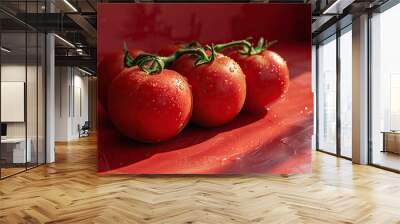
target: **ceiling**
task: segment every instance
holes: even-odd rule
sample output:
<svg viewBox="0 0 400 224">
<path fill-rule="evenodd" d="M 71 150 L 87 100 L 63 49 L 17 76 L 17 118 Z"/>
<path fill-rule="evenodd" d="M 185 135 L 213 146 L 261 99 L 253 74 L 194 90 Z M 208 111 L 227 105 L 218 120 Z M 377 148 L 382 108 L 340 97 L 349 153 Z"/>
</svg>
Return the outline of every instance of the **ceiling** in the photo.
<svg viewBox="0 0 400 224">
<path fill-rule="evenodd" d="M 5 39 L 2 43 L 9 42 L 13 48 L 23 50 L 21 46 L 25 46 L 25 40 L 19 32 L 23 31 L 27 28 L 32 31 L 47 32 L 55 32 L 60 38 L 56 37 L 56 55 L 59 59 L 55 61 L 60 65 L 71 64 L 79 66 L 79 63 L 95 71 L 96 63 L 96 43 L 97 39 L 96 30 L 97 23 L 96 10 L 96 3 L 137 2 L 187 2 L 189 1 L 177 0 L 116 0 L 47 0 L 47 5 L 45 0 L 0 0 L 0 17 L 2 32 L 9 34 L 3 35 Z M 313 21 L 312 29 L 313 33 L 313 39 L 319 36 L 340 19 L 350 13 L 354 14 L 367 8 L 372 8 L 385 2 L 387 0 L 237 0 L 229 2 L 257 2 L 280 3 L 308 3 L 312 5 Z M 202 0 L 193 0 L 189 2 L 226 2 L 228 1 Z M 28 47 L 28 52 L 32 51 Z"/>
</svg>

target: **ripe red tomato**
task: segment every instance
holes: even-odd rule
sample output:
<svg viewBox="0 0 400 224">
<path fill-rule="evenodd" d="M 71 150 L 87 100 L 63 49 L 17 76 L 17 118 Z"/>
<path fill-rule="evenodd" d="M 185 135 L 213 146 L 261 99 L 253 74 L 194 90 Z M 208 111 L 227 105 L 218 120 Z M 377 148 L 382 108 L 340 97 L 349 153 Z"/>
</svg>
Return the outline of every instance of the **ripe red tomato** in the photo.
<svg viewBox="0 0 400 224">
<path fill-rule="evenodd" d="M 259 54 L 250 56 L 241 54 L 237 51 L 230 52 L 228 56 L 235 60 L 240 66 L 246 76 L 247 93 L 244 109 L 251 112 L 260 113 L 265 112 L 270 105 L 282 98 L 283 98 L 288 89 L 289 83 L 289 71 L 286 62 L 281 56 L 274 52 L 269 50 L 264 50 Z"/>
<path fill-rule="evenodd" d="M 120 52 L 107 55 L 102 59 L 98 66 L 98 91 L 100 102 L 102 103 L 103 107 L 107 109 L 107 103 L 108 93 L 109 87 L 114 78 L 124 69 L 124 52 L 121 50 Z M 138 49 L 128 49 L 132 57 L 135 57 L 140 54 L 145 52 Z"/>
<path fill-rule="evenodd" d="M 232 59 L 221 54 L 217 54 L 215 60 L 209 63 L 195 66 L 196 57 L 192 56 L 179 58 L 173 65 L 174 70 L 187 77 L 192 90 L 193 98 L 193 110 L 192 121 L 200 126 L 211 127 L 219 126 L 227 123 L 236 117 L 242 108 L 246 97 L 246 86 L 245 77 L 239 65 Z"/>
<path fill-rule="evenodd" d="M 115 126 L 121 133 L 130 138 L 143 142 L 158 142 L 167 140 L 177 135 L 186 125 L 190 119 L 192 108 L 192 96 L 189 85 L 184 77 L 174 71 L 165 69 L 159 73 L 150 75 L 135 66 L 121 72 L 112 82 L 108 97 L 108 109 L 111 120 Z"/>
</svg>

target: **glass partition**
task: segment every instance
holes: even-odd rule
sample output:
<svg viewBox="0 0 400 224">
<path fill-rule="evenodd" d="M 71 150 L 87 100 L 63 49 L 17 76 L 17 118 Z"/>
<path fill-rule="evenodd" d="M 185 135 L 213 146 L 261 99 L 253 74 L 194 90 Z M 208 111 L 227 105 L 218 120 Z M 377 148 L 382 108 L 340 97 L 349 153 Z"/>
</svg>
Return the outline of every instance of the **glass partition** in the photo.
<svg viewBox="0 0 400 224">
<path fill-rule="evenodd" d="M 1 44 L 2 48 L 1 65 L 1 121 L 2 131 L 1 142 L 2 178 L 26 170 L 26 163 L 31 161 L 30 141 L 27 142 L 26 103 L 27 85 L 27 69 L 26 62 L 27 58 L 26 45 L 26 32 L 14 32 L 4 33 L 1 34 Z"/>
<path fill-rule="evenodd" d="M 27 51 L 28 55 L 27 68 L 27 97 L 26 101 L 27 107 L 26 107 L 28 119 L 27 120 L 27 139 L 30 149 L 28 148 L 31 152 L 31 159 L 27 164 L 28 168 L 33 167 L 37 165 L 38 150 L 38 141 L 37 137 L 38 131 L 38 99 L 37 101 L 38 95 L 38 68 L 37 64 L 38 60 L 38 51 L 37 46 L 38 36 L 36 32 L 27 32 Z"/>
<path fill-rule="evenodd" d="M 400 75 L 400 66 L 398 54 L 400 51 L 400 32 L 396 28 L 400 19 L 400 3 L 384 12 L 374 15 L 371 19 L 371 41 L 371 65 L 372 69 L 371 74 L 371 80 L 370 117 L 371 125 L 370 133 L 372 144 L 370 157 L 372 164 L 400 171 Z"/>
<path fill-rule="evenodd" d="M 6 14 L 0 11 L 0 45 L 1 49 L 0 66 L 1 95 L 0 100 L 1 141 L 0 148 L 0 178 L 4 178 L 37 166 L 41 164 L 45 163 L 45 73 L 45 35 L 36 29 L 13 17 L 12 14 Z M 1 1 L 0 6 L 9 9 L 14 9 L 19 16 L 23 16 L 25 12 L 32 13 L 37 13 L 43 10 L 43 1 L 6 1 Z"/>
<path fill-rule="evenodd" d="M 352 34 L 351 25 L 341 32 L 340 41 L 340 93 L 339 91 L 340 97 L 340 155 L 349 158 L 353 157 L 352 156 Z"/>
<path fill-rule="evenodd" d="M 318 66 L 318 100 L 317 104 L 318 110 L 318 116 L 317 120 L 318 124 L 318 144 L 317 146 L 319 150 L 325 151 L 331 153 L 336 153 L 336 104 L 336 80 L 337 76 L 336 69 L 336 36 L 333 36 L 318 46 L 318 61 L 317 59 Z"/>
</svg>

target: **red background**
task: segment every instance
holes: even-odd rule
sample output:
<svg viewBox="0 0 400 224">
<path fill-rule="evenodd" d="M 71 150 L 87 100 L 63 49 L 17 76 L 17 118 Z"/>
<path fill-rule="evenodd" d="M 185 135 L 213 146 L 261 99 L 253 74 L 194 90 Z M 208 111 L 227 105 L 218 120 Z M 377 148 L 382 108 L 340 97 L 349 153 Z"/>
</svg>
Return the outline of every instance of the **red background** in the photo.
<svg viewBox="0 0 400 224">
<path fill-rule="evenodd" d="M 114 129 L 101 105 L 98 105 L 99 115 L 98 146 L 98 172 L 117 173 L 133 173 L 137 174 L 148 173 L 156 174 L 173 173 L 199 174 L 218 173 L 304 173 L 310 171 L 311 138 L 313 130 L 313 96 L 311 90 L 311 5 L 299 4 L 178 4 L 98 4 L 98 62 L 104 55 L 122 50 L 124 40 L 130 48 L 138 48 L 150 52 L 156 52 L 167 44 L 196 40 L 207 44 L 224 42 L 246 38 L 252 36 L 256 39 L 262 36 L 269 40 L 278 40 L 277 44 L 271 48 L 282 56 L 288 63 L 291 80 L 287 97 L 271 107 L 271 111 L 266 116 L 258 116 L 242 113 L 231 123 L 221 128 L 205 129 L 190 125 L 176 138 L 164 143 L 151 145 L 138 143 L 123 137 Z"/>
</svg>

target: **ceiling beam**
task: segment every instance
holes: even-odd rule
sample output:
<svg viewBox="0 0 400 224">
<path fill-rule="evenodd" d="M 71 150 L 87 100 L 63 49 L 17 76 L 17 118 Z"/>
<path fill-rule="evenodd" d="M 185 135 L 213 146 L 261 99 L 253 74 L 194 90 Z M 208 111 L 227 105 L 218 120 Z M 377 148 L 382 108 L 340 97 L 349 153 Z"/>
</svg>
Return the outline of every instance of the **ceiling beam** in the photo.
<svg viewBox="0 0 400 224">
<path fill-rule="evenodd" d="M 87 67 L 94 71 L 96 71 L 96 58 L 89 56 L 55 56 L 55 65 L 58 66 L 72 66 L 83 67 Z"/>
<path fill-rule="evenodd" d="M 96 45 L 97 37 L 97 32 L 96 28 L 91 25 L 85 17 L 84 17 L 80 14 L 68 14 L 68 17 L 72 20 L 79 26 L 80 26 L 85 33 L 89 36 L 91 41 L 93 42 L 90 44 L 95 46 Z"/>
</svg>

